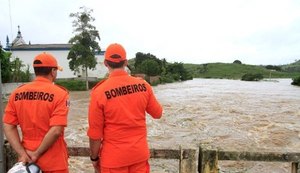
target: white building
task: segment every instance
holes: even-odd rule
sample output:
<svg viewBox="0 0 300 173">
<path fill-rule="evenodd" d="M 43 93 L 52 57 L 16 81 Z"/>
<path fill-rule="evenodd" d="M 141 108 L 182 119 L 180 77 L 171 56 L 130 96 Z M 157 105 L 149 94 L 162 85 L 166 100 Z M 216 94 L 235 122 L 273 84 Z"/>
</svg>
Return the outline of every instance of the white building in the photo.
<svg viewBox="0 0 300 173">
<path fill-rule="evenodd" d="M 55 56 L 57 60 L 59 65 L 63 67 L 63 71 L 58 73 L 58 78 L 70 78 L 85 77 L 85 71 L 83 70 L 78 74 L 74 74 L 69 67 L 69 61 L 67 58 L 70 49 L 72 45 L 70 44 L 26 44 L 21 34 L 20 28 L 19 27 L 17 36 L 11 44 L 7 38 L 6 48 L 3 49 L 12 53 L 12 58 L 18 58 L 26 65 L 28 64 L 30 68 L 30 73 L 34 74 L 34 71 L 32 65 L 34 57 L 39 53 L 46 52 L 50 53 Z M 107 68 L 103 65 L 104 57 L 104 51 L 99 52 L 101 53 L 95 55 L 97 61 L 96 70 L 88 70 L 88 77 L 93 79 L 98 78 L 103 78 L 108 73 Z"/>
</svg>

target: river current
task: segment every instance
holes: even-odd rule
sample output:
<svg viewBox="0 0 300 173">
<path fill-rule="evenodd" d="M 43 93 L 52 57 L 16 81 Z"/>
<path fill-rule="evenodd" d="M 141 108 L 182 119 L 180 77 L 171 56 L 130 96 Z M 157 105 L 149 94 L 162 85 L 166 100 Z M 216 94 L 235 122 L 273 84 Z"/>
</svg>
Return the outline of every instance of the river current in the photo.
<svg viewBox="0 0 300 173">
<path fill-rule="evenodd" d="M 147 115 L 148 137 L 150 148 L 165 149 L 178 149 L 179 147 L 186 148 L 198 149 L 199 144 L 225 150 L 246 151 L 300 152 L 300 87 L 290 85 L 292 79 L 279 79 L 270 81 L 248 82 L 236 80 L 214 79 L 196 79 L 184 82 L 161 85 L 153 87 L 156 96 L 164 108 L 163 117 L 157 121 Z M 66 138 L 68 146 L 83 146 L 88 147 L 88 139 L 86 135 L 87 125 L 87 116 L 89 97 L 89 91 L 83 91 L 81 92 L 70 92 L 71 103 L 68 126 L 66 129 Z M 274 173 L 285 173 L 290 172 L 290 164 L 285 163 L 237 162 L 224 161 L 219 163 L 221 172 Z M 158 160 L 152 158 L 150 162 L 153 173 L 178 173 L 178 161 Z M 71 157 L 70 162 L 71 172 L 92 172 L 91 163 L 87 158 Z"/>
</svg>

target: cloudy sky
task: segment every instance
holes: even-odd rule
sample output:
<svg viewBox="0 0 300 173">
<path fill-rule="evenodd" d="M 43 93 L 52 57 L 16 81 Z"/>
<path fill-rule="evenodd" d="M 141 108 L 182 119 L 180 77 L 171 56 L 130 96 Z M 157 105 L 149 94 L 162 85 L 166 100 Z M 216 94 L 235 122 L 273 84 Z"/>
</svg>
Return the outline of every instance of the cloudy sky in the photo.
<svg viewBox="0 0 300 173">
<path fill-rule="evenodd" d="M 294 0 L 125 0 L 0 0 L 0 40 L 2 45 L 6 44 L 7 34 L 11 41 L 16 37 L 19 24 L 24 40 L 32 44 L 55 43 L 66 43 L 73 36 L 72 19 L 68 14 L 80 11 L 78 7 L 85 6 L 94 10 L 92 16 L 96 19 L 93 24 L 100 33 L 101 40 L 99 44 L 103 50 L 111 43 L 116 42 L 123 44 L 128 54 L 129 59 L 134 57 L 136 52 L 150 53 L 161 59 L 165 58 L 170 62 L 198 63 L 221 62 L 230 63 L 237 59 L 246 64 L 264 65 L 269 64 L 278 65 L 291 63 L 300 58 L 300 0 Z"/>
</svg>

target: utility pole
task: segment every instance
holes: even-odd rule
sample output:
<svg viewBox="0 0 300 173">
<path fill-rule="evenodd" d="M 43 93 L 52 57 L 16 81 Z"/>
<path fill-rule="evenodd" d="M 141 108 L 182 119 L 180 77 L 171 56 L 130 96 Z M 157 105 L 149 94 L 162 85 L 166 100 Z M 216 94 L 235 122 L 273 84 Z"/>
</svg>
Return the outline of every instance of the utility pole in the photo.
<svg viewBox="0 0 300 173">
<path fill-rule="evenodd" d="M 3 127 L 2 117 L 3 115 L 3 108 L 2 91 L 2 84 L 1 69 L 0 71 L 0 172 L 5 172 L 4 167 L 5 167 L 4 162 L 4 144 Z M 1 58 L 0 60 L 0 70 L 1 68 Z M 0 54 L 1 52 L 3 50 L 0 50 Z M 1 46 L 0 48 L 2 49 Z"/>
</svg>

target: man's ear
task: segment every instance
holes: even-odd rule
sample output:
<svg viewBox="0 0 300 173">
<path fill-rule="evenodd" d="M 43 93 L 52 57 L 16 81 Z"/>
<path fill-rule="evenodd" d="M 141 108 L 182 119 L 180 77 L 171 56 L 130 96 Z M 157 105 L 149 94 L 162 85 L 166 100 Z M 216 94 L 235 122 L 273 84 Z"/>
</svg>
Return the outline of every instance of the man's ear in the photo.
<svg viewBox="0 0 300 173">
<path fill-rule="evenodd" d="M 108 66 L 106 59 L 105 61 L 104 59 L 104 64 L 107 68 Z"/>
<path fill-rule="evenodd" d="M 124 63 L 125 68 L 128 64 L 128 60 L 126 59 Z"/>
<path fill-rule="evenodd" d="M 57 70 L 58 69 L 52 68 L 51 73 L 52 76 L 55 76 L 55 74 Z"/>
</svg>

